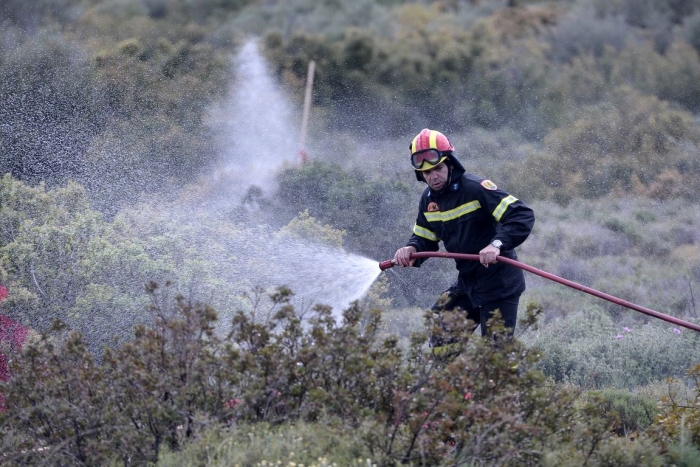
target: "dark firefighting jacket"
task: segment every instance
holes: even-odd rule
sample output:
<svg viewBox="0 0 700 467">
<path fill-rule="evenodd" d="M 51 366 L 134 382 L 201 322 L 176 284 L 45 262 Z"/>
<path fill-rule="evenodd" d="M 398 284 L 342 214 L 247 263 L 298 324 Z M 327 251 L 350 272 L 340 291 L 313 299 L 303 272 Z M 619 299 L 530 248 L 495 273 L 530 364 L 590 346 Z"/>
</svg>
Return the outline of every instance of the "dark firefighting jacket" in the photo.
<svg viewBox="0 0 700 467">
<path fill-rule="evenodd" d="M 441 240 L 446 251 L 456 253 L 477 254 L 492 241 L 497 239 L 503 242 L 499 255 L 517 260 L 515 248 L 525 241 L 534 226 L 534 212 L 520 200 L 499 188 L 494 183 L 465 172 L 458 160 L 452 170 L 451 184 L 439 193 L 435 193 L 428 187 L 420 198 L 419 211 L 413 233 L 407 245 L 415 247 L 417 252 L 438 250 Z M 511 296 L 521 294 L 525 289 L 524 273 L 519 268 L 500 262 L 485 267 L 477 261 L 455 260 L 459 275 L 453 290 L 467 295 L 474 306 L 489 304 Z M 417 259 L 413 266 L 419 266 L 424 259 Z"/>
</svg>

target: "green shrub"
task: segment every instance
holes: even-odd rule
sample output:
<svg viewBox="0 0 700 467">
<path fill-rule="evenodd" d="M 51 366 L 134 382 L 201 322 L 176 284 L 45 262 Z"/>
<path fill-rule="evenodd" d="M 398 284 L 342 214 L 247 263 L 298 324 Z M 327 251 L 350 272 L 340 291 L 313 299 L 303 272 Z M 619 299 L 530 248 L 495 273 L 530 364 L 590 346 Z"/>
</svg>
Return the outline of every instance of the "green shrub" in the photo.
<svg viewBox="0 0 700 467">
<path fill-rule="evenodd" d="M 500 128 L 510 123 L 529 138 L 539 137 L 555 124 L 562 109 L 562 93 L 551 78 L 554 71 L 549 65 L 539 43 L 531 39 L 518 48 L 508 49 L 505 36 L 515 34 L 524 41 L 531 37 L 530 28 L 541 31 L 548 15 L 529 14 L 526 8 L 513 15 L 479 19 L 467 32 L 446 12 L 437 7 L 408 3 L 392 10 L 395 26 L 377 31 L 369 25 L 360 30 L 349 25 L 342 29 L 342 38 L 338 33 L 304 32 L 285 38 L 272 31 L 266 40 L 267 54 L 276 65 L 277 73 L 295 90 L 303 83 L 309 60 L 317 62 L 314 97 L 318 105 L 332 110 L 334 118 L 331 122 L 333 128 L 351 127 L 372 130 L 379 126 L 394 135 L 404 127 L 403 120 L 421 118 L 428 126 L 437 124 L 463 130 L 471 125 Z M 512 26 L 527 32 L 518 35 Z"/>
<path fill-rule="evenodd" d="M 591 306 L 555 319 L 539 330 L 523 334 L 522 339 L 526 343 L 540 349 L 542 356 L 539 366 L 545 374 L 558 382 L 572 383 L 585 388 L 611 388 L 628 389 L 647 384 L 671 376 L 681 376 L 684 369 L 694 365 L 695 353 L 700 341 L 696 333 L 658 321 L 643 324 L 640 320 L 634 324 L 615 324 L 611 316 L 596 306 Z"/>
<path fill-rule="evenodd" d="M 17 360 L 12 369 L 12 384 L 2 390 L 6 397 L 8 408 L 4 418 L 18 438 L 4 461 L 25 464 L 44 462 L 48 465 L 106 464 L 112 459 L 118 459 L 126 465 L 156 461 L 163 444 L 177 449 L 183 438 L 190 436 L 197 430 L 200 413 L 225 414 L 226 395 L 216 383 L 220 370 L 211 346 L 216 340 L 211 326 L 217 315 L 209 307 L 189 305 L 180 298 L 175 303 L 175 311 L 154 304 L 154 328 L 136 327 L 133 340 L 114 350 L 106 349 L 101 361 L 97 361 L 80 334 L 72 332 L 52 338 L 45 336 L 35 344 L 29 344 L 22 359 Z M 154 300 L 156 288 L 154 284 L 150 289 Z M 53 330 L 65 331 L 64 327 L 57 327 Z"/>
<path fill-rule="evenodd" d="M 209 467 L 241 466 L 300 465 L 311 467 L 352 466 L 361 466 L 378 465 L 371 461 L 372 456 L 360 438 L 348 427 L 344 427 L 342 420 L 336 425 L 330 421 L 322 423 L 314 423 L 298 422 L 286 425 L 250 424 L 241 424 L 228 427 L 216 426 L 200 434 L 180 451 L 163 452 L 157 464 L 159 467 L 205 465 Z"/>
<path fill-rule="evenodd" d="M 666 102 L 653 97 L 643 96 L 631 88 L 621 87 L 612 90 L 608 101 L 586 108 L 572 124 L 550 132 L 544 140 L 544 151 L 532 154 L 525 163 L 531 169 L 524 172 L 522 182 L 529 183 L 538 198 L 552 198 L 565 205 L 577 197 L 596 198 L 616 192 L 633 192 L 662 199 L 681 195 L 682 190 L 675 189 L 673 184 L 669 184 L 675 169 L 686 162 L 686 156 L 682 148 L 682 142 L 694 146 L 700 141 L 697 129 L 688 113 L 674 109 Z M 690 186 L 695 186 L 695 174 L 679 175 Z"/>
<path fill-rule="evenodd" d="M 14 129 L 15 134 L 2 134 L 3 145 L 0 154 L 0 173 L 11 173 L 17 178 L 32 183 L 43 181 L 50 186 L 63 185 L 70 179 L 81 181 L 89 190 L 93 203 L 112 215 L 122 202 L 135 201 L 142 192 L 154 193 L 205 172 L 213 161 L 210 130 L 203 122 L 212 100 L 224 97 L 229 70 L 229 53 L 207 38 L 210 31 L 189 21 L 180 21 L 175 13 L 178 7 L 192 9 L 187 2 L 171 2 L 160 17 L 147 16 L 148 9 L 139 1 L 91 3 L 80 0 L 40 2 L 28 17 L 37 15 L 41 26 L 34 32 L 12 39 L 15 29 L 3 30 L 0 40 L 5 44 L 0 55 L 0 98 L 6 105 L 3 119 Z M 213 14 L 215 4 L 235 10 L 234 2 L 213 1 L 197 9 L 206 8 L 207 17 Z M 6 9 L 21 16 L 24 8 L 9 4 Z"/>
<path fill-rule="evenodd" d="M 573 443 L 556 448 L 546 454 L 541 466 L 554 467 L 574 467 L 585 465 L 602 467 L 606 466 L 627 467 L 659 467 L 666 466 L 668 461 L 666 456 L 659 455 L 659 448 L 657 443 L 653 438 L 641 437 L 637 439 L 631 439 L 623 437 L 613 437 L 598 440 L 592 450 L 589 450 L 590 446 Z M 589 432 L 574 433 L 574 436 L 590 436 Z"/>
<path fill-rule="evenodd" d="M 0 174 L 10 173 L 14 176 L 33 184 L 44 182 L 49 185 L 60 185 L 83 174 L 85 153 L 94 134 L 98 134 L 104 129 L 106 121 L 100 95 L 95 89 L 90 63 L 81 46 L 54 27 L 45 27 L 33 34 L 14 37 L 10 34 L 0 34 L 3 45 L 0 49 L 0 99 L 3 103 L 2 114 L 3 124 L 0 128 Z M 36 10 L 48 9 L 47 5 L 37 6 Z M 3 4 L 3 13 L 8 12 Z"/>
<path fill-rule="evenodd" d="M 700 411 L 698 407 L 700 400 L 700 363 L 687 370 L 686 375 L 692 382 L 692 395 L 688 395 L 681 391 L 677 390 L 673 379 L 669 379 L 669 391 L 662 399 L 661 413 L 658 418 L 657 423 L 663 434 L 671 440 L 678 441 L 677 456 L 690 445 L 696 449 L 700 444 Z"/>
<path fill-rule="evenodd" d="M 434 355 L 425 349 L 426 334 L 415 334 L 407 351 L 399 350 L 396 337 L 379 338 L 381 312 L 363 312 L 355 306 L 344 311 L 342 324 L 335 323 L 328 308 L 319 306 L 304 324 L 289 303 L 290 291 L 282 288 L 270 297 L 275 312 L 263 321 L 253 321 L 254 313 L 235 313 L 230 334 L 224 338 L 215 331 L 216 313 L 209 307 L 190 304 L 180 296 L 171 302 L 154 283 L 149 286 L 153 326 L 137 326 L 133 339 L 106 352 L 100 361 L 93 359 L 79 334 L 58 335 L 29 345 L 13 366 L 13 379 L 1 386 L 8 408 L 0 417 L 5 456 L 1 462 L 45 465 L 144 464 L 185 448 L 186 455 L 201 459 L 206 452 L 227 461 L 255 462 L 280 461 L 306 442 L 302 432 L 288 430 L 298 422 L 315 430 L 328 427 L 317 448 L 307 455 L 351 461 L 370 457 L 377 465 L 480 464 L 486 456 L 492 462 L 540 465 L 557 452 L 605 460 L 617 422 L 599 414 L 600 408 L 593 403 L 578 403 L 578 392 L 546 385 L 544 375 L 535 369 L 540 352 L 527 349 L 494 322 L 495 338 L 470 337 L 456 344 L 453 355 Z M 293 439 L 266 445 L 279 451 L 260 452 L 258 441 L 279 434 Z M 219 448 L 206 450 L 190 444 L 200 436 L 203 440 L 222 439 Z M 649 460 L 657 457 L 654 446 L 643 445 Z M 535 314 L 528 314 L 527 324 L 534 324 Z M 231 456 L 229 446 L 240 454 Z M 334 441 L 336 434 L 345 441 Z"/>
<path fill-rule="evenodd" d="M 629 436 L 634 432 L 644 431 L 654 423 L 658 410 L 656 402 L 646 397 L 621 390 L 607 389 L 598 391 L 589 391 L 584 394 L 583 398 L 597 398 L 597 405 L 603 414 L 612 418 L 618 417 L 620 425 L 618 434 Z"/>
<path fill-rule="evenodd" d="M 329 225 L 345 232 L 343 246 L 349 251 L 356 252 L 367 257 L 379 260 L 391 257 L 399 245 L 403 244 L 410 235 L 415 216 L 418 194 L 413 197 L 410 184 L 397 180 L 387 181 L 376 179 L 358 171 L 344 169 L 340 165 L 314 160 L 298 168 L 290 168 L 283 171 L 278 178 L 278 189 L 264 209 L 273 223 L 286 223 L 300 213 L 306 212 L 320 223 Z M 413 285 L 404 283 L 396 274 L 389 274 L 391 297 L 416 297 L 419 293 Z"/>
</svg>

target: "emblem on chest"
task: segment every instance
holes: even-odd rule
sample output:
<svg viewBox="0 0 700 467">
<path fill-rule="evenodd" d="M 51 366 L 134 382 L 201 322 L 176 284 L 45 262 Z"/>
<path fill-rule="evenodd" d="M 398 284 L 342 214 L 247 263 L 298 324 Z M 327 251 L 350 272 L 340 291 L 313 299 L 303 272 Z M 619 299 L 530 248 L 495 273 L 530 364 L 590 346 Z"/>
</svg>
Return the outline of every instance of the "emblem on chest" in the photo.
<svg viewBox="0 0 700 467">
<path fill-rule="evenodd" d="M 430 202 L 427 207 L 427 211 L 430 212 L 435 212 L 440 211 L 440 209 L 436 202 Z"/>
</svg>

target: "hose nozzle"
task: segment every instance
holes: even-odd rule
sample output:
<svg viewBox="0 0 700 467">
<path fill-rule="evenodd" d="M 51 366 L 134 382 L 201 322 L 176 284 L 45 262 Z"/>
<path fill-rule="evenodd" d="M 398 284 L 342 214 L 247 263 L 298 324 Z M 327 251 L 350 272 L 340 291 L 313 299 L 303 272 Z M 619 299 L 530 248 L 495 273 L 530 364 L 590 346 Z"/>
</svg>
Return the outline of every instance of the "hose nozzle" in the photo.
<svg viewBox="0 0 700 467">
<path fill-rule="evenodd" d="M 392 267 L 396 264 L 393 259 L 389 260 L 388 260 L 380 262 L 379 265 L 380 270 L 383 271 Z"/>
</svg>

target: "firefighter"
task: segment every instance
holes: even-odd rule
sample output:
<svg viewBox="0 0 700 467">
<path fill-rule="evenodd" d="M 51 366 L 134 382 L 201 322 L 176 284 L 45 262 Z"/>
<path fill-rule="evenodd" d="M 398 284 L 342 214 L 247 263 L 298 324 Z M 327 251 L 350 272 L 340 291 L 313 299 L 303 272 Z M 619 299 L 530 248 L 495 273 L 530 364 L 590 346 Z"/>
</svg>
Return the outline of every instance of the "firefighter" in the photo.
<svg viewBox="0 0 700 467">
<path fill-rule="evenodd" d="M 456 156 L 454 148 L 445 135 L 435 130 L 424 129 L 410 142 L 410 158 L 417 180 L 428 184 L 420 199 L 418 216 L 410 239 L 405 246 L 396 251 L 393 262 L 402 267 L 419 267 L 424 259 L 409 258 L 412 253 L 426 251 L 438 251 L 441 240 L 446 251 L 456 253 L 479 254 L 479 262 L 457 259 L 458 280 L 439 297 L 432 309 L 443 331 L 432 334 L 430 341 L 431 347 L 439 347 L 455 342 L 458 336 L 450 335 L 449 325 L 442 318 L 446 311 L 460 311 L 465 313 L 467 319 L 475 322 L 474 331 L 479 324 L 483 336 L 488 335 L 487 322 L 498 309 L 509 335 L 513 335 L 516 324 L 519 299 L 526 287 L 522 269 L 495 260 L 499 255 L 517 260 L 515 249 L 527 239 L 534 225 L 534 212 L 525 203 L 501 189 L 491 181 L 466 172 Z"/>
</svg>

